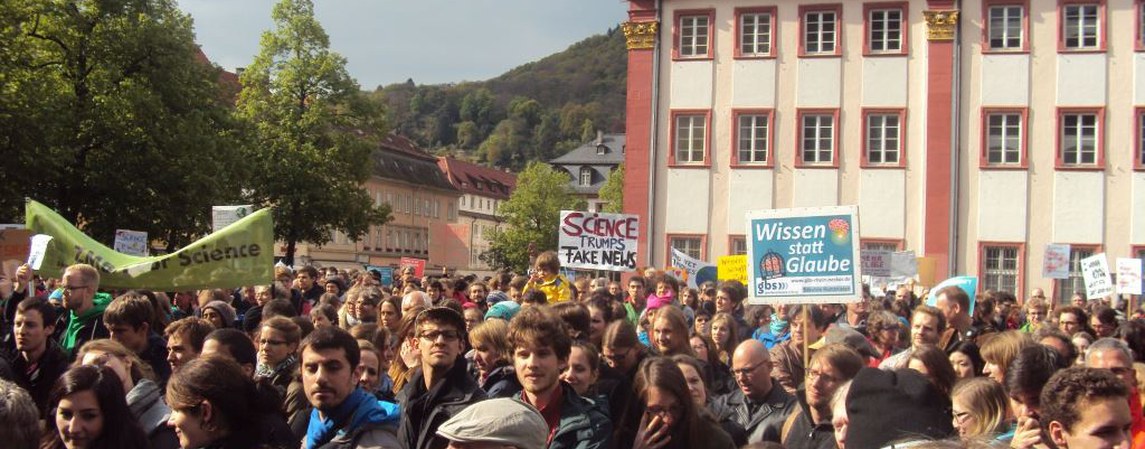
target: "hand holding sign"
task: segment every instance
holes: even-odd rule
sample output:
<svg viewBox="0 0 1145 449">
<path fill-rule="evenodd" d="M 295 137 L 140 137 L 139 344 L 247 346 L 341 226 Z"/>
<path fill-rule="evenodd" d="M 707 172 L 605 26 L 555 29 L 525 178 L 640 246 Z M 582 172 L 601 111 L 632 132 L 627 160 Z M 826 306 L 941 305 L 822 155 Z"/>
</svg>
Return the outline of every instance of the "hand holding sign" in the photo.
<svg viewBox="0 0 1145 449">
<path fill-rule="evenodd" d="M 38 234 L 31 237 L 31 245 L 26 266 L 22 266 L 18 272 L 18 278 L 26 278 L 27 297 L 34 296 L 33 282 L 31 282 L 32 275 L 29 271 L 39 270 L 43 262 L 47 249 L 48 245 L 52 239 L 51 235 L 42 234 Z M 30 268 L 30 270 L 25 269 Z"/>
</svg>

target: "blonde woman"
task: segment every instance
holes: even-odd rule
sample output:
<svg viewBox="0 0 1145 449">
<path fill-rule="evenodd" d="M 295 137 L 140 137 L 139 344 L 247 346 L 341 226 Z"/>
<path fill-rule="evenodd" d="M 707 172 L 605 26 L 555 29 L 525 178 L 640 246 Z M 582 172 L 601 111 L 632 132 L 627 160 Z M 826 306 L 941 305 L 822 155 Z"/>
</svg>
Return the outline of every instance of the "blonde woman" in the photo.
<svg viewBox="0 0 1145 449">
<path fill-rule="evenodd" d="M 960 438 L 964 439 L 985 438 L 993 438 L 1008 431 L 1007 415 L 1008 399 L 1001 384 L 984 377 L 978 377 L 963 380 L 956 384 L 951 394 L 952 404 L 952 424 L 958 430 Z"/>
</svg>

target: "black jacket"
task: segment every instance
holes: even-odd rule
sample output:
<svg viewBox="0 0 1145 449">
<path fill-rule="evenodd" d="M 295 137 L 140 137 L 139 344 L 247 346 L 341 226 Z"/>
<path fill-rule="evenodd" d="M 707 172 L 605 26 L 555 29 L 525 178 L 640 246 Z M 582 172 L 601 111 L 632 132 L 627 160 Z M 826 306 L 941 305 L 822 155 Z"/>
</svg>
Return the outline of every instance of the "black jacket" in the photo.
<svg viewBox="0 0 1145 449">
<path fill-rule="evenodd" d="M 559 386 L 562 390 L 562 400 L 558 425 L 547 449 L 607 449 L 611 447 L 612 427 L 606 411 L 591 400 L 579 396 L 571 386 L 562 381 Z M 521 393 L 514 396 L 521 400 Z"/>
<path fill-rule="evenodd" d="M 797 408 L 788 419 L 784 426 L 785 436 L 783 443 L 787 449 L 836 449 L 834 434 L 834 429 L 830 421 L 818 423 L 812 423 L 810 409 L 806 401 L 806 389 L 799 389 L 796 394 Z"/>
<path fill-rule="evenodd" d="M 773 387 L 765 399 L 759 404 L 750 404 L 748 399 L 741 390 L 736 390 L 729 394 L 719 398 L 711 405 L 718 422 L 729 418 L 743 426 L 748 435 L 748 444 L 763 441 L 780 442 L 782 426 L 790 414 L 795 408 L 795 399 L 780 386 L 778 382 L 773 379 Z"/>
<path fill-rule="evenodd" d="M 46 342 L 47 347 L 37 366 L 29 368 L 26 361 L 18 352 L 13 354 L 9 361 L 17 384 L 29 392 L 39 409 L 41 418 L 46 418 L 49 393 L 54 383 L 68 368 L 69 363 L 68 357 L 55 341 L 50 339 Z"/>
<path fill-rule="evenodd" d="M 403 412 L 399 426 L 398 437 L 405 449 L 443 449 L 448 445 L 448 441 L 435 435 L 438 427 L 469 405 L 487 398 L 486 394 L 468 373 L 464 357 L 459 356 L 445 378 L 428 389 L 425 387 L 423 373 L 418 368 L 397 396 Z"/>
<path fill-rule="evenodd" d="M 489 398 L 498 398 L 511 397 L 522 390 L 522 386 L 516 376 L 515 369 L 511 364 L 505 364 L 493 369 L 480 386 Z"/>
</svg>

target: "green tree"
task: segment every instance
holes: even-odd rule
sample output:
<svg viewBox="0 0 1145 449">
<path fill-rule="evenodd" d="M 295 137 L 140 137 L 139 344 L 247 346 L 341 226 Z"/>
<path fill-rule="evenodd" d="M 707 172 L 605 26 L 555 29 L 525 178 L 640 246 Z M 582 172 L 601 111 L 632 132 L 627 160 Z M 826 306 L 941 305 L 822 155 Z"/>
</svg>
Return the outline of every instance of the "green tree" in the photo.
<svg viewBox="0 0 1145 449">
<path fill-rule="evenodd" d="M 507 224 L 502 231 L 492 231 L 490 235 L 491 249 L 481 256 L 490 266 L 521 272 L 527 271 L 529 259 L 528 248 L 531 242 L 538 251 L 556 250 L 558 225 L 561 210 L 584 210 L 585 201 L 571 194 L 568 175 L 542 162 L 532 162 L 517 176 L 517 186 L 510 198 L 501 205 L 497 214 Z"/>
<path fill-rule="evenodd" d="M 329 50 L 329 38 L 314 16 L 311 0 L 282 0 L 273 8 L 274 29 L 263 33 L 258 55 L 241 77 L 243 86 L 238 105 L 239 114 L 255 126 L 257 138 L 248 149 L 250 160 L 260 167 L 251 177 L 254 202 L 274 206 L 275 236 L 286 242 L 286 263 L 292 263 L 297 242 L 304 241 L 319 245 L 329 242 L 333 231 L 340 231 L 352 239 L 362 236 L 372 224 L 383 224 L 391 218 L 388 206 L 375 207 L 362 185 L 369 178 L 373 165 L 370 155 L 373 144 L 366 136 L 381 135 L 380 112 L 362 99 L 357 86 L 345 70 L 345 58 Z"/>
<path fill-rule="evenodd" d="M 220 70 L 198 60 L 190 17 L 179 11 L 172 0 L 77 0 L 73 1 L 5 2 L 0 7 L 0 134 L 0 150 L 4 155 L 4 176 L 0 176 L 0 218 L 7 222 L 22 215 L 22 198 L 28 196 L 50 205 L 98 240 L 110 242 L 116 228 L 145 231 L 173 249 L 208 230 L 210 206 L 239 198 L 242 163 L 233 150 L 241 139 L 229 109 L 229 98 L 218 82 Z"/>
<path fill-rule="evenodd" d="M 623 198 L 624 186 L 625 166 L 621 163 L 618 167 L 610 172 L 606 181 L 599 191 L 599 195 L 600 199 L 606 201 L 604 208 L 604 212 L 615 213 L 620 213 L 623 209 Z"/>
</svg>

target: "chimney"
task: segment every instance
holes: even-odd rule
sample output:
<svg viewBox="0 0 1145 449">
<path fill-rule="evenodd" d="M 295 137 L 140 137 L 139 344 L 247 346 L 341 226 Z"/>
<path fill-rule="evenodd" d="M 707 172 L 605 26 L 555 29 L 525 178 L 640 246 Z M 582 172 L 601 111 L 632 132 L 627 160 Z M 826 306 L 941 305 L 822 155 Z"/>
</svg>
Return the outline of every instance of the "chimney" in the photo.
<svg viewBox="0 0 1145 449">
<path fill-rule="evenodd" d="M 603 134 L 602 130 L 597 129 L 597 135 L 595 143 L 596 147 L 603 144 Z"/>
<path fill-rule="evenodd" d="M 236 75 L 240 76 L 244 73 L 245 69 L 245 67 L 236 67 L 235 71 Z"/>
</svg>

